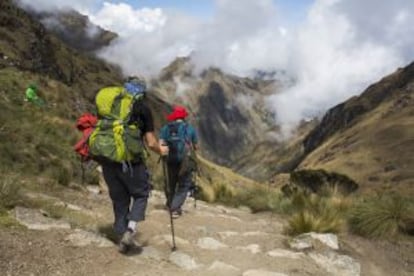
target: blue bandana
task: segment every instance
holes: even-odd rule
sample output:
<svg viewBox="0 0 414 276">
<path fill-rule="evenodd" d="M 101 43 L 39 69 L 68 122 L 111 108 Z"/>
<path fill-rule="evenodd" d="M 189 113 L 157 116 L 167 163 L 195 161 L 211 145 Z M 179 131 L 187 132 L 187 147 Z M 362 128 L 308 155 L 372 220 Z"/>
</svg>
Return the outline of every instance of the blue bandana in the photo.
<svg viewBox="0 0 414 276">
<path fill-rule="evenodd" d="M 141 95 L 139 94 L 144 94 L 145 90 L 145 86 L 141 84 L 129 82 L 128 82 L 124 84 L 124 87 L 127 92 L 135 97 L 136 96 Z"/>
</svg>

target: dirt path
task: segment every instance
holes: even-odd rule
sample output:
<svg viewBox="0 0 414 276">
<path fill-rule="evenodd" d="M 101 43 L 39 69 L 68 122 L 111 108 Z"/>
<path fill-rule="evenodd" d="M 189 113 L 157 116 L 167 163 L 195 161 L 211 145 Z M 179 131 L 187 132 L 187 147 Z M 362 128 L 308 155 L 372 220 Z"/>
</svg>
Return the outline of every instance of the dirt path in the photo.
<svg viewBox="0 0 414 276">
<path fill-rule="evenodd" d="M 119 254 L 116 247 L 105 239 L 89 242 L 81 235 L 81 244 L 74 242 L 70 237 L 82 233 L 103 232 L 112 221 L 112 211 L 106 194 L 95 195 L 73 191 L 65 194 L 65 202 L 71 202 L 70 208 L 90 216 L 90 223 L 83 227 L 89 232 L 74 229 L 73 220 L 70 229 L 56 229 L 44 231 L 18 228 L 0 228 L 0 267 L 1 275 L 157 275 L 241 275 L 245 276 L 264 275 L 360 275 L 354 270 L 346 270 L 334 271 L 316 259 L 317 254 L 297 252 L 288 248 L 288 237 L 283 235 L 281 220 L 269 214 L 254 215 L 245 210 L 230 208 L 198 202 L 198 207 L 194 209 L 192 199 L 187 200 L 183 216 L 174 221 L 178 250 L 171 253 L 171 241 L 169 216 L 162 206 L 164 200 L 161 194 L 156 192 L 151 196 L 147 212 L 147 219 L 139 225 L 137 241 L 143 246 L 141 250 L 137 250 L 126 256 Z M 362 258 L 356 262 L 361 262 L 361 275 L 389 275 L 389 270 L 381 268 L 370 260 Z M 335 264 L 333 255 L 326 255 L 333 266 L 343 267 L 351 258 L 334 259 L 340 264 Z M 336 256 L 344 256 L 339 251 Z"/>
</svg>

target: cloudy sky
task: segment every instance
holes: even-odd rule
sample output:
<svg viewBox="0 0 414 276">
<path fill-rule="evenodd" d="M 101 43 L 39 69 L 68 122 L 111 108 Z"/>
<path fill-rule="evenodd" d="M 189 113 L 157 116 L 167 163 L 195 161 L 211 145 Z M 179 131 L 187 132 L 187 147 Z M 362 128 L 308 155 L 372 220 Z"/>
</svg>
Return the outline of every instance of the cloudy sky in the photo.
<svg viewBox="0 0 414 276">
<path fill-rule="evenodd" d="M 270 106 L 275 109 L 279 121 L 288 128 L 302 119 L 323 113 L 327 109 L 361 92 L 370 84 L 414 60 L 414 1 L 410 0 L 188 0 L 122 0 L 112 1 L 90 0 L 71 0 L 71 6 L 90 17 L 94 23 L 120 34 L 120 38 L 99 55 L 121 65 L 127 75 L 137 73 L 152 76 L 178 56 L 191 55 L 199 70 L 212 65 L 230 73 L 247 76 L 255 70 L 285 70 L 297 83 L 269 99 Z M 67 0 L 19 0 L 38 9 L 63 8 Z"/>
</svg>

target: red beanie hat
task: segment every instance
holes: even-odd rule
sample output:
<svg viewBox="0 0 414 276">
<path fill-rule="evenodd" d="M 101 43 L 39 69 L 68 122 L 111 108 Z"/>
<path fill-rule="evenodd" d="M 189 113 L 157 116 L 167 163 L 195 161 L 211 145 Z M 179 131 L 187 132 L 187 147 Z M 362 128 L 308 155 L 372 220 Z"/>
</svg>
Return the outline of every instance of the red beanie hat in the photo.
<svg viewBox="0 0 414 276">
<path fill-rule="evenodd" d="M 186 108 L 182 106 L 175 106 L 172 112 L 167 116 L 167 120 L 169 121 L 173 121 L 179 119 L 185 119 L 188 115 Z"/>
</svg>

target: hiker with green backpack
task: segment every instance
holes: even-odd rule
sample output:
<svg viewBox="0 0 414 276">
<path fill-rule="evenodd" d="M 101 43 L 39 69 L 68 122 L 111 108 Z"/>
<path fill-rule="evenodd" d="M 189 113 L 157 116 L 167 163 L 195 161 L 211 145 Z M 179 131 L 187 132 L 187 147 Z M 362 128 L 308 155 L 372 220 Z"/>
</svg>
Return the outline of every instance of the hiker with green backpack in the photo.
<svg viewBox="0 0 414 276">
<path fill-rule="evenodd" d="M 160 131 L 159 140 L 161 144 L 168 145 L 169 151 L 169 155 L 164 157 L 167 166 L 168 182 L 169 187 L 166 187 L 167 206 L 173 218 L 177 218 L 182 215 L 182 207 L 189 192 L 196 193 L 196 187 L 193 181 L 193 174 L 197 169 L 197 162 L 195 152 L 197 150 L 198 138 L 194 127 L 185 120 L 188 115 L 187 110 L 181 106 L 175 106 L 173 110 L 167 117 L 169 123 L 163 126 Z"/>
<path fill-rule="evenodd" d="M 109 194 L 113 205 L 115 233 L 119 235 L 119 252 L 125 253 L 134 246 L 134 236 L 137 230 L 137 223 L 145 219 L 145 214 L 150 188 L 148 173 L 145 161 L 147 154 L 145 144 L 153 151 L 161 155 L 168 155 L 168 147 L 159 144 L 154 133 L 153 117 L 151 111 L 144 101 L 146 89 L 145 82 L 137 78 L 128 78 L 123 87 L 106 87 L 100 90 L 95 98 L 98 118 L 95 128 L 88 138 L 89 153 L 92 159 L 98 162 L 102 166 L 103 176 L 108 186 Z"/>
</svg>

